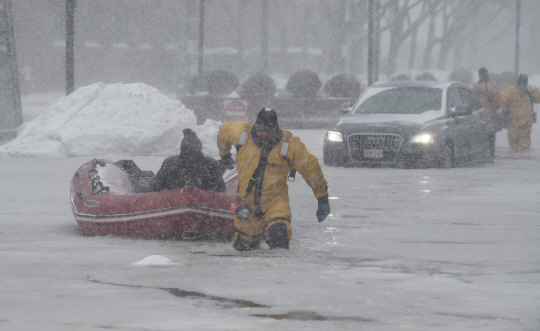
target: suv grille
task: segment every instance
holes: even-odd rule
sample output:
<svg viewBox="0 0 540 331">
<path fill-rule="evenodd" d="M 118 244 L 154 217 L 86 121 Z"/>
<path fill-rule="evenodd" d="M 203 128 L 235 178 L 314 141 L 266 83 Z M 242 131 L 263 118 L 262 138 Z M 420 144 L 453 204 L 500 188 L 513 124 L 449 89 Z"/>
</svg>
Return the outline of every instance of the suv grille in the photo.
<svg viewBox="0 0 540 331">
<path fill-rule="evenodd" d="M 372 163 L 391 163 L 395 162 L 397 156 L 402 142 L 402 137 L 398 135 L 388 134 L 353 134 L 348 136 L 348 143 L 350 155 L 352 160 L 357 162 Z M 382 157 L 366 157 L 365 150 L 375 150 L 382 151 Z"/>
</svg>

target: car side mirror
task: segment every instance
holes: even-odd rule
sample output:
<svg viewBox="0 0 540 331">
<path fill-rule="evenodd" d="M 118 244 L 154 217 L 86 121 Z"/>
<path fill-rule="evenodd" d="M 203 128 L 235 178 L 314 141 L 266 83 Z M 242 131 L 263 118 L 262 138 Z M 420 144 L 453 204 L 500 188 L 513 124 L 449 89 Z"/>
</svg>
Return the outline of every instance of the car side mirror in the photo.
<svg viewBox="0 0 540 331">
<path fill-rule="evenodd" d="M 472 114 L 472 107 L 469 105 L 459 105 L 461 106 L 456 106 L 456 108 L 455 109 L 451 111 L 452 115 L 457 116 L 466 116 Z"/>
<path fill-rule="evenodd" d="M 339 109 L 341 113 L 346 114 L 350 113 L 350 112 L 352 109 L 352 103 L 350 102 L 346 102 L 342 104 Z"/>
</svg>

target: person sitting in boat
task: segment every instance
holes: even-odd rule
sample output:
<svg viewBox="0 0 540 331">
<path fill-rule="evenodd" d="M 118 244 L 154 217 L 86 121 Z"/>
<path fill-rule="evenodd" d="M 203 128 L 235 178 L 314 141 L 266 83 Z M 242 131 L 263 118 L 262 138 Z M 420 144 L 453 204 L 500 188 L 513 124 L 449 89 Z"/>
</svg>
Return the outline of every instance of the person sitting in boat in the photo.
<svg viewBox="0 0 540 331">
<path fill-rule="evenodd" d="M 150 191 L 156 191 L 180 189 L 187 185 L 196 187 L 205 190 L 215 190 L 221 192 L 225 192 L 225 183 L 222 177 L 222 167 L 220 162 L 210 157 L 205 156 L 202 151 L 203 147 L 201 140 L 197 137 L 195 132 L 188 128 L 183 130 L 184 137 L 181 142 L 179 155 L 171 156 L 165 159 L 160 169 L 150 183 Z"/>
</svg>

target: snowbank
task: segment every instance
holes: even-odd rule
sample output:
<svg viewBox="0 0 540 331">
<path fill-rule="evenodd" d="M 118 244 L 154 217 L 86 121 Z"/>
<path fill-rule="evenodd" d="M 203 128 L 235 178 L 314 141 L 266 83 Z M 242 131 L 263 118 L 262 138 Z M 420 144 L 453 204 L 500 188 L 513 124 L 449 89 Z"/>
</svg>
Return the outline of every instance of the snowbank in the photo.
<svg viewBox="0 0 540 331">
<path fill-rule="evenodd" d="M 192 128 L 202 140 L 205 153 L 211 156 L 217 156 L 216 137 L 220 122 L 208 120 L 201 126 L 196 125 L 196 118 L 193 112 L 187 109 L 177 100 L 172 100 L 154 88 L 142 83 L 128 84 L 112 84 L 96 83 L 78 89 L 73 93 L 58 100 L 45 113 L 22 125 L 16 139 L 0 147 L 0 156 L 25 157 L 48 157 L 87 156 L 98 157 L 105 155 L 170 155 L 178 153 L 183 128 Z"/>
</svg>

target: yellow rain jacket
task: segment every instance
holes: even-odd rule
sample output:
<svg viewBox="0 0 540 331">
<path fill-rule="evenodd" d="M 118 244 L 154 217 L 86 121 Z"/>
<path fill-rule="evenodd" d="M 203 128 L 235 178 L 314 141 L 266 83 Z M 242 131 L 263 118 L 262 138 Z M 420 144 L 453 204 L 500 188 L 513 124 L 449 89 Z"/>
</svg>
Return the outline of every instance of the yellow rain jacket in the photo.
<svg viewBox="0 0 540 331">
<path fill-rule="evenodd" d="M 530 140 L 531 130 L 533 122 L 532 105 L 531 101 L 535 103 L 540 103 L 540 92 L 537 87 L 527 86 L 527 89 L 531 97 L 526 93 L 520 92 L 516 84 L 506 87 L 501 96 L 501 105 L 502 111 L 510 114 L 510 123 L 508 129 L 508 140 L 511 149 L 522 148 L 530 148 L 531 142 Z"/>
<path fill-rule="evenodd" d="M 501 94 L 497 85 L 493 82 L 484 83 L 482 82 L 478 82 L 473 85 L 473 89 L 477 96 L 483 108 L 491 115 L 495 115 L 500 106 L 501 98 Z"/>
<path fill-rule="evenodd" d="M 257 182 L 246 197 L 246 191 L 253 174 L 259 165 L 262 149 L 253 142 L 251 131 L 254 123 L 242 121 L 226 122 L 221 126 L 218 133 L 217 141 L 220 157 L 228 154 L 233 146 L 238 148 L 235 159 L 238 170 L 239 196 L 247 200 L 247 205 L 252 212 L 248 219 L 240 220 L 235 216 L 235 225 L 242 233 L 257 237 L 263 227 L 268 227 L 277 219 L 291 219 L 291 214 L 289 202 L 287 180 L 291 167 L 297 170 L 312 189 L 313 193 L 317 199 L 327 195 L 327 184 L 317 158 L 309 152 L 299 138 L 286 131 L 280 130 L 281 140 L 273 147 L 268 156 L 261 176 L 262 182 Z M 261 218 L 254 215 L 253 209 L 257 195 L 259 195 L 258 204 L 262 212 Z M 292 238 L 292 233 L 288 224 L 289 237 Z"/>
</svg>

